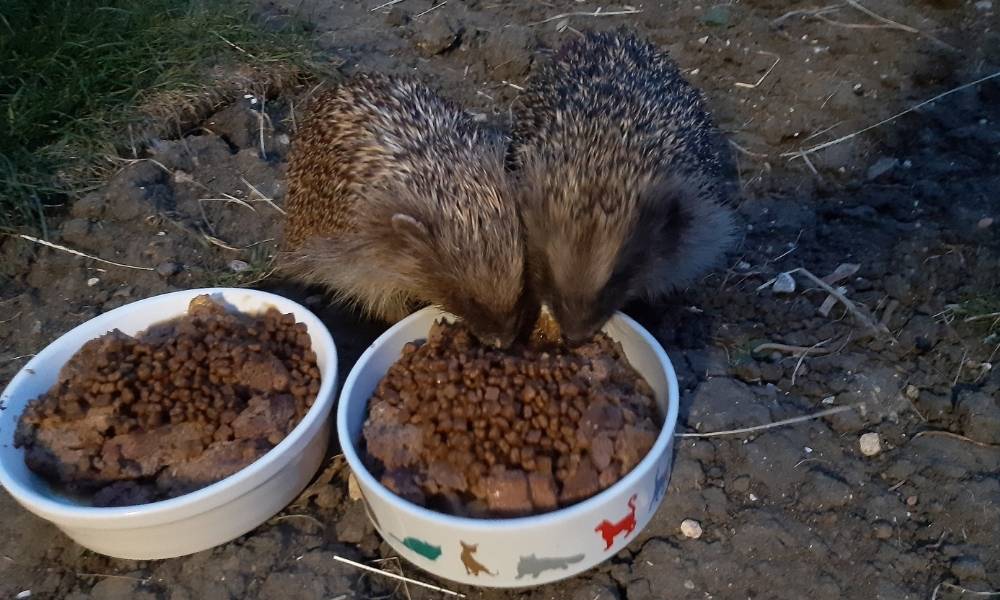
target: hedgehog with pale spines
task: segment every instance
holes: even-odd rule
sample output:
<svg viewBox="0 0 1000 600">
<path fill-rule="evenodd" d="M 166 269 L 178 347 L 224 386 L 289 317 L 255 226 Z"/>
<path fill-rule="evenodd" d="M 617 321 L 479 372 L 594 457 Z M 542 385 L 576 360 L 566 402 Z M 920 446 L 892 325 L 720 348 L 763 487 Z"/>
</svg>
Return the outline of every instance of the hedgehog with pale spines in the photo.
<svg viewBox="0 0 1000 600">
<path fill-rule="evenodd" d="M 413 78 L 362 74 L 341 85 L 316 95 L 293 143 L 289 158 L 287 215 L 281 269 L 293 279 L 327 288 L 340 301 L 354 304 L 374 318 L 394 323 L 419 305 L 436 305 L 462 318 L 480 341 L 497 346 L 509 346 L 530 311 L 523 307 L 523 239 L 504 163 L 505 138 L 478 126 L 463 111 Z"/>
<path fill-rule="evenodd" d="M 532 73 L 514 107 L 512 143 L 508 153 L 509 166 L 518 171 L 519 207 L 525 230 L 528 285 L 551 311 L 568 341 L 579 342 L 588 338 L 632 298 L 656 300 L 699 277 L 723 256 L 733 237 L 734 222 L 731 207 L 735 186 L 729 149 L 707 113 L 700 93 L 685 80 L 674 63 L 653 45 L 625 31 L 588 34 L 561 47 L 553 58 Z"/>
</svg>

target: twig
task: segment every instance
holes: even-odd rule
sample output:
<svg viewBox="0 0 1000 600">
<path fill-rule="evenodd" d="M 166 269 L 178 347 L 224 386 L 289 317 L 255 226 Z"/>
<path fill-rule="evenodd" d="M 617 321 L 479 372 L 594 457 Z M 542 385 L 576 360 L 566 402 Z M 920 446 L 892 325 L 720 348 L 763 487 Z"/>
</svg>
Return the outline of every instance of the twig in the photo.
<svg viewBox="0 0 1000 600">
<path fill-rule="evenodd" d="M 547 18 L 541 21 L 530 23 L 527 26 L 531 27 L 547 23 L 565 18 L 578 16 L 585 17 L 595 17 L 616 16 L 636 14 L 641 13 L 642 9 L 626 9 L 628 10 L 612 11 L 603 12 L 599 10 L 591 12 L 571 12 L 558 14 Z"/>
<path fill-rule="evenodd" d="M 990 319 L 1000 318 L 1000 312 L 993 312 L 984 314 L 967 317 L 962 321 L 966 323 Z"/>
<path fill-rule="evenodd" d="M 831 341 L 834 338 L 828 338 L 828 339 L 818 342 L 801 353 L 791 376 L 791 385 L 794 386 L 796 381 L 797 374 L 801 367 L 806 357 L 809 355 L 810 351 L 814 351 L 823 345 Z"/>
<path fill-rule="evenodd" d="M 403 2 L 405 0 L 390 0 L 371 9 L 369 12 L 374 12 L 379 10 L 385 8 L 392 6 L 399 3 Z"/>
<path fill-rule="evenodd" d="M 753 89 L 759 87 L 781 60 L 781 57 L 773 53 L 762 51 L 758 51 L 759 54 L 774 56 L 776 57 L 774 62 L 756 82 L 752 84 L 740 82 L 733 84 L 737 87 L 748 89 Z"/>
<path fill-rule="evenodd" d="M 827 348 L 822 348 L 815 345 L 810 347 L 798 346 L 767 342 L 759 345 L 752 349 L 752 354 L 758 354 L 771 351 L 783 352 L 793 354 L 799 353 L 806 354 L 828 354 L 833 351 Z"/>
<path fill-rule="evenodd" d="M 233 48 L 249 57 L 254 60 L 258 60 L 258 58 L 249 52 L 234 43 L 230 41 L 220 34 L 214 31 L 214 35 L 215 35 L 227 44 Z"/>
<path fill-rule="evenodd" d="M 975 591 L 953 584 L 945 582 L 940 582 L 934 589 L 930 600 L 936 600 L 939 589 L 943 586 L 952 589 L 957 590 L 962 594 L 968 594 L 980 597 L 1000 597 L 1000 591 L 988 592 Z"/>
<path fill-rule="evenodd" d="M 286 211 L 276 205 L 270 198 L 265 195 L 256 187 L 244 178 L 240 177 L 242 181 L 251 191 L 259 196 L 259 200 L 264 202 L 285 216 Z"/>
<path fill-rule="evenodd" d="M 876 333 L 889 333 L 887 329 L 878 326 L 866 315 L 850 300 L 843 294 L 827 283 L 804 268 L 799 267 L 788 272 L 789 274 L 800 273 L 805 276 L 819 286 L 830 295 L 834 296 L 837 300 L 841 302 L 845 307 L 856 319 Z"/>
<path fill-rule="evenodd" d="M 910 33 L 921 34 L 920 30 L 914 28 L 883 17 L 858 3 L 856 0 L 845 0 L 849 5 L 858 10 L 888 26 L 902 30 Z"/>
<path fill-rule="evenodd" d="M 27 354 L 25 355 L 15 356 L 8 359 L 3 359 L 0 363 L 7 363 L 12 362 L 26 358 L 34 357 L 36 354 Z"/>
<path fill-rule="evenodd" d="M 17 236 L 28 241 L 62 251 L 78 256 L 86 258 L 110 265 L 138 270 L 151 271 L 156 270 L 151 267 L 146 267 L 130 265 L 116 262 L 89 255 L 79 251 L 63 246 L 59 245 L 31 236 L 24 234 L 17 234 Z"/>
<path fill-rule="evenodd" d="M 445 0 L 439 4 L 435 5 L 428 9 L 417 14 L 413 18 L 415 19 L 425 15 L 447 4 L 448 0 Z"/>
<path fill-rule="evenodd" d="M 325 529 L 325 525 L 322 522 L 308 514 L 288 514 L 276 517 L 272 520 L 276 523 L 289 519 L 304 519 L 318 527 L 320 529 Z"/>
<path fill-rule="evenodd" d="M 948 431 L 942 430 L 923 430 L 914 435 L 912 439 L 916 439 L 925 435 L 934 435 L 951 438 L 969 443 L 985 448 L 1000 448 L 1000 444 L 991 444 L 971 439 L 965 436 Z"/>
<path fill-rule="evenodd" d="M 980 84 L 986 81 L 1000 77 L 999 71 L 962 85 L 937 95 L 927 100 L 921 102 L 874 124 L 831 141 L 820 144 L 807 149 L 791 152 L 782 153 L 781 156 L 792 159 L 797 157 L 801 158 L 846 141 L 893 121 L 907 114 L 952 94 Z"/>
<path fill-rule="evenodd" d="M 771 21 L 771 26 L 776 27 L 789 18 L 796 16 L 811 16 L 818 15 L 838 10 L 844 6 L 843 4 L 839 4 L 818 8 L 793 10 L 786 13 Z"/>
<path fill-rule="evenodd" d="M 674 437 L 689 438 L 700 438 L 715 437 L 727 435 L 735 435 L 765 430 L 820 418 L 847 411 L 863 405 L 863 403 L 848 405 L 831 408 L 808 415 L 799 416 L 767 424 L 732 430 L 702 433 L 677 433 Z"/>
<path fill-rule="evenodd" d="M 426 583 L 372 567 L 335 555 L 332 557 L 338 561 L 355 567 L 364 570 L 409 583 L 446 594 L 462 598 L 467 597 L 463 594 L 446 589 L 441 587 Z"/>
<path fill-rule="evenodd" d="M 750 151 L 739 144 L 733 140 L 729 140 L 730 145 L 734 148 L 741 153 L 753 158 L 769 158 L 769 155 Z"/>
<path fill-rule="evenodd" d="M 79 577 L 91 577 L 126 580 L 131 581 L 135 581 L 144 583 L 150 580 L 147 578 L 140 578 L 132 576 L 110 574 L 92 573 L 78 573 L 80 572 L 74 574 Z"/>
</svg>

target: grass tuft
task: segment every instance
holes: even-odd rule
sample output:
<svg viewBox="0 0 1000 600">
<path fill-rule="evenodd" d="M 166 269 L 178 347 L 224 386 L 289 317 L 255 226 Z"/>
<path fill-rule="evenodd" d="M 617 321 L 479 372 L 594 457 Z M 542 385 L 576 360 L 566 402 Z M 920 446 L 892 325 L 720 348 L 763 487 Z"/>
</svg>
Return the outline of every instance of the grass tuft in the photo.
<svg viewBox="0 0 1000 600">
<path fill-rule="evenodd" d="M 0 4 L 0 230 L 31 229 L 45 236 L 45 212 L 96 185 L 112 166 L 111 157 L 132 152 L 144 134 L 152 134 L 151 120 L 189 113 L 197 100 L 220 101 L 221 95 L 208 91 L 226 74 L 281 72 L 307 72 L 313 68 L 303 30 L 293 23 L 277 32 L 255 23 L 247 2 L 216 0 L 3 0 Z"/>
</svg>

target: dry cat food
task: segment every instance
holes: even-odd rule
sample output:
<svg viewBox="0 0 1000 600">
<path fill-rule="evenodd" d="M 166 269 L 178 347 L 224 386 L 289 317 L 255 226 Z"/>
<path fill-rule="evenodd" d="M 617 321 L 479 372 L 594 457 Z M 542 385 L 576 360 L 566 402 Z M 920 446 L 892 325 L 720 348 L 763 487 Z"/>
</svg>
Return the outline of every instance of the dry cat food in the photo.
<svg viewBox="0 0 1000 600">
<path fill-rule="evenodd" d="M 19 422 L 14 445 L 25 448 L 27 467 L 70 492 L 90 496 L 94 506 L 136 505 L 178 496 L 221 480 L 248 465 L 279 443 L 304 416 L 320 389 L 320 375 L 306 326 L 272 307 L 260 315 L 232 313 L 206 295 L 193 299 L 185 316 L 155 325 L 133 338 L 115 330 L 85 344 L 63 368 L 55 385 L 28 405 Z"/>
<path fill-rule="evenodd" d="M 535 334 L 530 343 L 502 351 L 481 346 L 463 325 L 438 321 L 424 344 L 410 343 L 379 384 L 371 400 L 363 434 L 366 466 L 393 492 L 416 503 L 452 514 L 477 517 L 507 517 L 541 513 L 579 502 L 614 484 L 637 465 L 651 449 L 662 424 L 653 393 L 644 379 L 629 365 L 618 343 L 600 333 L 587 344 L 573 348 L 543 343 L 547 336 Z"/>
</svg>

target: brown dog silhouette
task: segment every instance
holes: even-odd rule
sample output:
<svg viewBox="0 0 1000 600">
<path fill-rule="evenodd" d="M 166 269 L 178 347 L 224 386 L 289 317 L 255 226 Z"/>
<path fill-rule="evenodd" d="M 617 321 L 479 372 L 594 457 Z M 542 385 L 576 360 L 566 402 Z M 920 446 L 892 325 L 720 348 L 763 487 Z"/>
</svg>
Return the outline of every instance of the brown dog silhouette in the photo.
<svg viewBox="0 0 1000 600">
<path fill-rule="evenodd" d="M 626 537 L 636 528 L 636 496 L 634 493 L 630 498 L 627 503 L 630 509 L 629 514 L 619 521 L 614 523 L 604 519 L 594 530 L 601 534 L 605 542 L 606 546 L 605 550 L 610 549 L 614 542 L 615 537 L 624 532 Z"/>
<path fill-rule="evenodd" d="M 467 574 L 478 577 L 479 573 L 485 573 L 492 576 L 496 576 L 496 573 L 491 572 L 483 565 L 476 560 L 472 555 L 478 550 L 478 544 L 468 544 L 460 540 L 462 551 L 460 557 L 465 567 Z"/>
</svg>

